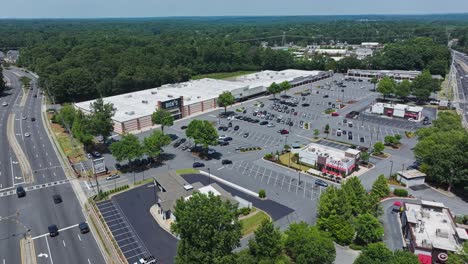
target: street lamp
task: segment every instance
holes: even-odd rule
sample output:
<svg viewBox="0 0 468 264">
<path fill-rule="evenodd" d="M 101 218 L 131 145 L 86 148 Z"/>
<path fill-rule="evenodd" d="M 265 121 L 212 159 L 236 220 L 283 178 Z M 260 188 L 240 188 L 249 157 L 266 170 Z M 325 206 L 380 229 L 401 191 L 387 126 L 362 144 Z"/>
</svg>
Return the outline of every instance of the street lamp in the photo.
<svg viewBox="0 0 468 264">
<path fill-rule="evenodd" d="M 298 176 L 299 180 L 298 178 L 299 182 L 298 184 L 300 185 L 301 183 L 301 172 L 299 169 L 298 174 Z"/>
<path fill-rule="evenodd" d="M 389 177 L 391 177 L 392 173 L 393 166 L 393 162 L 394 161 L 390 160 L 391 165 L 390 169 L 390 173 Z"/>
<path fill-rule="evenodd" d="M 209 184 L 211 184 L 211 177 L 210 168 L 208 168 L 209 178 Z"/>
</svg>

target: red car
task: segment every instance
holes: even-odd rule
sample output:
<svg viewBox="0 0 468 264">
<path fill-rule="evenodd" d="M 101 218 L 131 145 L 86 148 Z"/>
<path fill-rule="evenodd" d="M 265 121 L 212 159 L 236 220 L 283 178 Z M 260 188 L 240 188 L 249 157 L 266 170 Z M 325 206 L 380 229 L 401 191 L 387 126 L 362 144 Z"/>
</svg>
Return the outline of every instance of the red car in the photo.
<svg viewBox="0 0 468 264">
<path fill-rule="evenodd" d="M 289 134 L 289 131 L 285 129 L 281 129 L 283 130 L 279 130 L 278 132 L 283 135 L 285 134 Z"/>
<path fill-rule="evenodd" d="M 297 116 L 298 112 L 294 112 L 294 116 Z"/>
<path fill-rule="evenodd" d="M 339 116 L 339 113 L 338 112 L 334 112 L 330 114 L 333 116 Z"/>
</svg>

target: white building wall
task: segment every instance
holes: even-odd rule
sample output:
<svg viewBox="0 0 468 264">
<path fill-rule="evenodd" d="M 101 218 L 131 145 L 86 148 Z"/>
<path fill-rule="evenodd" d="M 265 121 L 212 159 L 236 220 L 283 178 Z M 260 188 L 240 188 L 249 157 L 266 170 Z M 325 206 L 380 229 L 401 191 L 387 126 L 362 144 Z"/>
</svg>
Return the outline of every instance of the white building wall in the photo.
<svg viewBox="0 0 468 264">
<path fill-rule="evenodd" d="M 383 114 L 384 112 L 384 106 L 381 104 L 375 104 L 371 106 L 371 112 L 377 114 Z"/>
<path fill-rule="evenodd" d="M 394 109 L 393 116 L 400 117 L 404 117 L 405 113 L 405 110 L 403 109 Z"/>
<path fill-rule="evenodd" d="M 133 130 L 137 130 L 138 129 L 137 126 L 137 119 L 132 119 L 134 120 L 130 120 L 123 123 L 124 129 L 123 133 L 124 132 L 128 132 Z"/>
</svg>

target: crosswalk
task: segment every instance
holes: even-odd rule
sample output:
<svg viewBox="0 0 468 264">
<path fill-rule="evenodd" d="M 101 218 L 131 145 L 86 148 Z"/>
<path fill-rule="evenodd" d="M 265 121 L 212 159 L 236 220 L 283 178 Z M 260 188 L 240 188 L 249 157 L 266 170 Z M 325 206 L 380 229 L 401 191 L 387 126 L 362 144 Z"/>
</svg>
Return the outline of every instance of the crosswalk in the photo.
<svg viewBox="0 0 468 264">
<path fill-rule="evenodd" d="M 29 191 L 37 190 L 50 187 L 61 185 L 68 183 L 69 181 L 67 178 L 66 180 L 62 180 L 53 182 L 46 183 L 33 186 L 29 186 L 24 188 L 26 192 Z M 0 197 L 8 196 L 17 194 L 16 193 L 16 190 L 12 189 L 12 190 L 1 192 L 0 193 Z"/>
</svg>

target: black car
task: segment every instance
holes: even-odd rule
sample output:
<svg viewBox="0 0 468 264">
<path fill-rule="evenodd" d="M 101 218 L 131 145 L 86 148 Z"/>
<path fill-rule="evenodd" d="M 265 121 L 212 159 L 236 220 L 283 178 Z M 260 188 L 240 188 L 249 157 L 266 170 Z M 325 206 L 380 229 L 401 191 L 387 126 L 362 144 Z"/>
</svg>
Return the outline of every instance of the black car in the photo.
<svg viewBox="0 0 468 264">
<path fill-rule="evenodd" d="M 26 196 L 26 192 L 24 188 L 22 186 L 18 186 L 16 189 L 17 197 L 20 198 L 24 197 Z"/>
<path fill-rule="evenodd" d="M 226 131 L 228 130 L 228 127 L 222 127 L 224 128 L 221 130 Z"/>
<path fill-rule="evenodd" d="M 243 137 L 246 138 L 249 136 L 249 133 L 247 132 L 243 134 Z"/>
<path fill-rule="evenodd" d="M 232 164 L 232 161 L 230 160 L 225 159 L 223 160 L 222 161 L 222 165 Z"/>
<path fill-rule="evenodd" d="M 330 96 L 328 95 L 324 95 L 323 98 L 328 98 Z"/>
<path fill-rule="evenodd" d="M 363 137 L 361 137 L 360 140 L 360 142 L 365 142 L 365 138 Z"/>
<path fill-rule="evenodd" d="M 218 141 L 218 144 L 221 146 L 225 146 L 229 145 L 229 142 L 227 141 Z"/>
<path fill-rule="evenodd" d="M 267 125 L 268 123 L 268 121 L 264 121 L 260 122 L 260 125 Z"/>
<path fill-rule="evenodd" d="M 303 103 L 302 106 L 303 107 L 307 107 L 311 105 L 307 103 Z"/>
<path fill-rule="evenodd" d="M 231 137 L 228 137 L 224 138 L 224 141 L 231 141 L 234 139 Z"/>
<path fill-rule="evenodd" d="M 59 233 L 58 227 L 54 224 L 53 224 L 49 226 L 48 225 L 48 230 L 51 237 L 54 237 L 58 235 Z"/>
<path fill-rule="evenodd" d="M 205 167 L 205 164 L 200 162 L 194 162 L 193 164 L 193 168 Z"/>
<path fill-rule="evenodd" d="M 316 179 L 315 181 L 315 185 L 321 186 L 324 187 L 328 187 L 328 183 L 320 179 Z"/>
<path fill-rule="evenodd" d="M 258 119 L 256 119 L 251 122 L 253 123 L 260 123 L 260 120 Z"/>
<path fill-rule="evenodd" d="M 234 131 L 235 131 L 239 130 L 239 126 L 237 125 L 235 126 L 234 127 Z"/>
<path fill-rule="evenodd" d="M 186 127 L 188 126 L 184 125 L 182 127 L 181 125 L 181 130 L 184 130 L 188 128 Z"/>
<path fill-rule="evenodd" d="M 31 117 L 31 121 L 34 121 L 37 120 L 33 117 Z"/>
<path fill-rule="evenodd" d="M 57 194 L 53 195 L 53 200 L 55 204 L 58 204 L 63 202 L 61 201 L 63 201 L 61 196 L 62 195 Z"/>
<path fill-rule="evenodd" d="M 88 224 L 85 222 L 83 222 L 78 225 L 81 235 L 82 234 L 84 234 L 89 232 L 90 230 Z"/>
<path fill-rule="evenodd" d="M 224 126 L 220 126 L 219 125 L 218 130 L 223 130 L 224 128 Z"/>
</svg>

